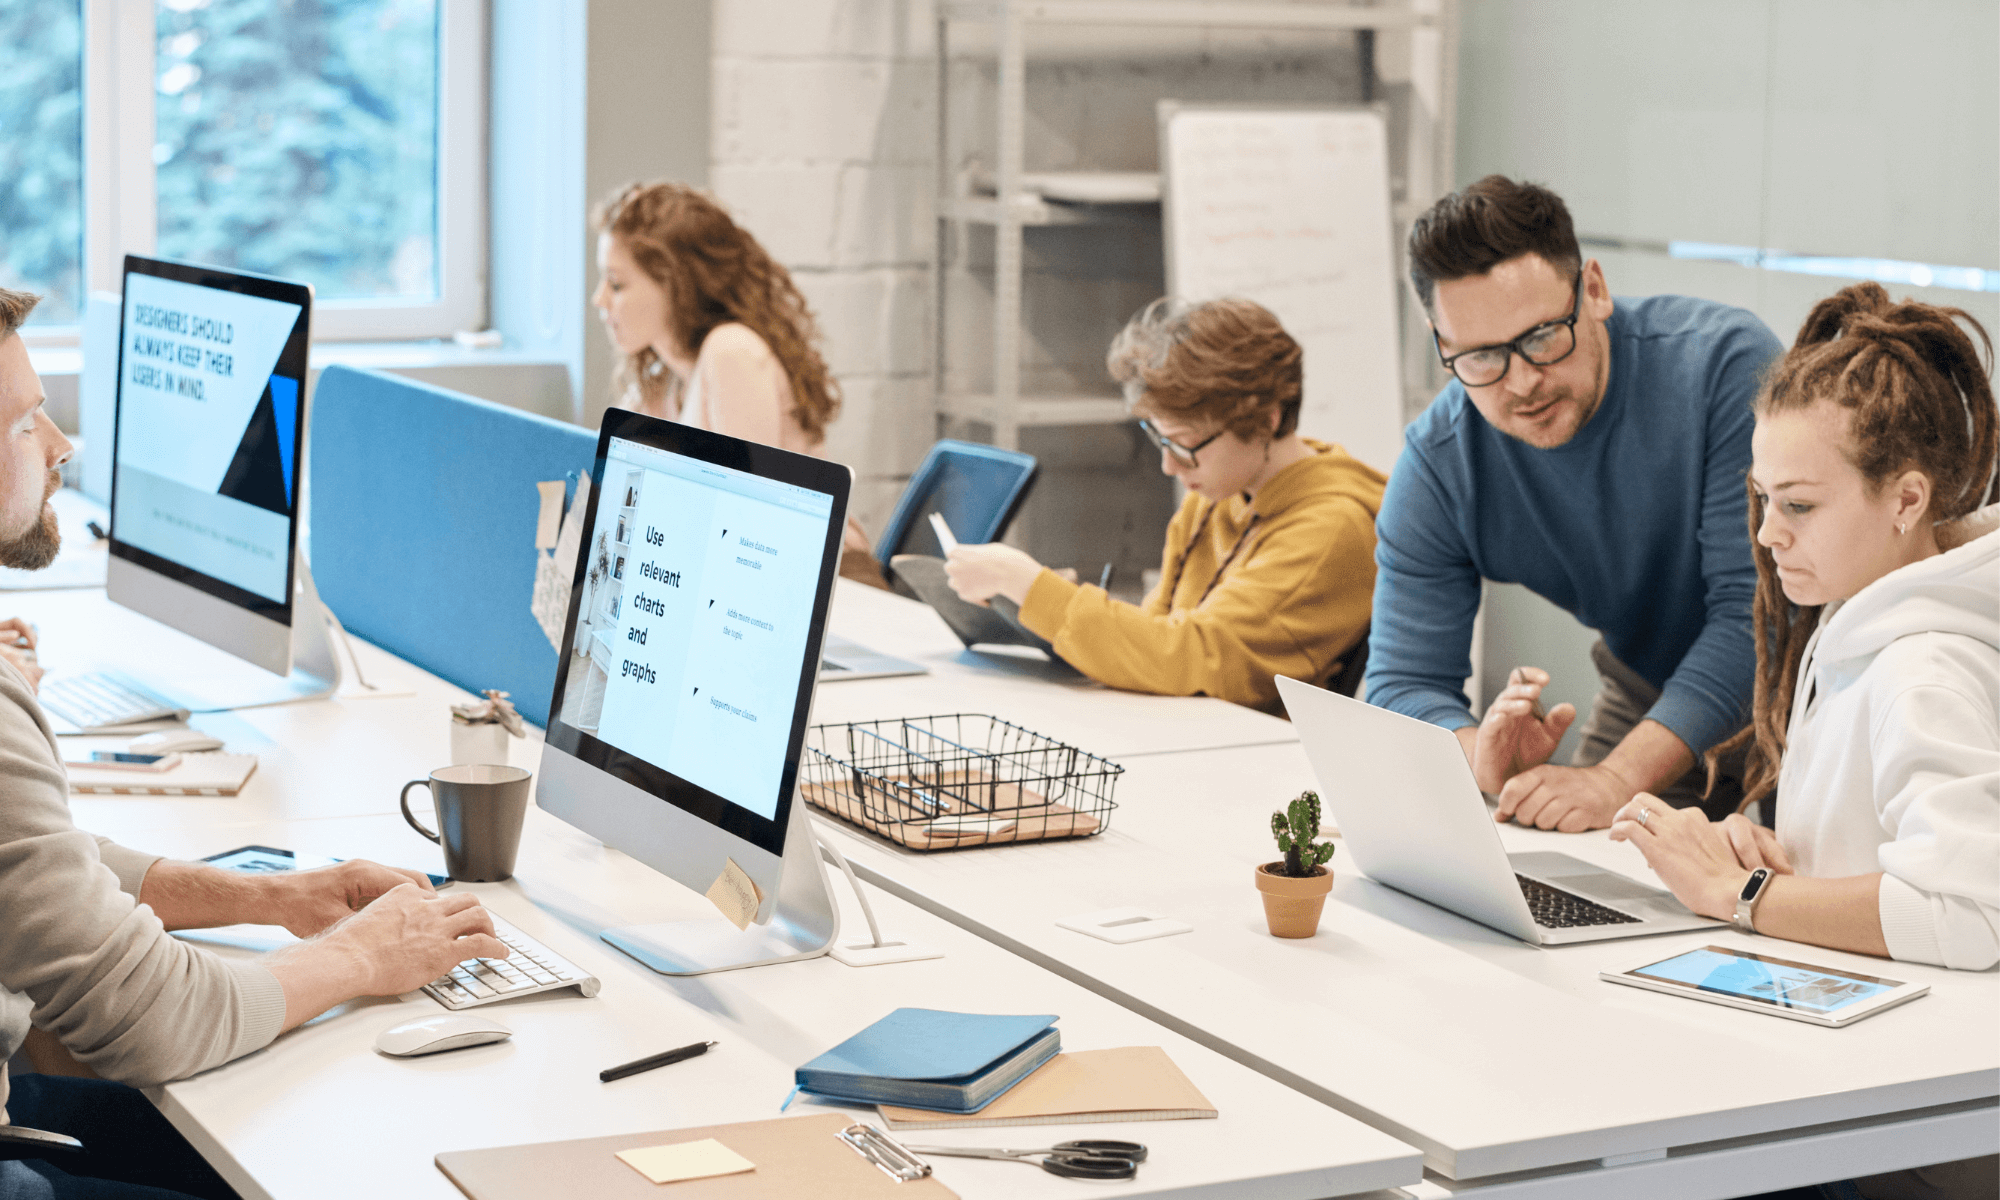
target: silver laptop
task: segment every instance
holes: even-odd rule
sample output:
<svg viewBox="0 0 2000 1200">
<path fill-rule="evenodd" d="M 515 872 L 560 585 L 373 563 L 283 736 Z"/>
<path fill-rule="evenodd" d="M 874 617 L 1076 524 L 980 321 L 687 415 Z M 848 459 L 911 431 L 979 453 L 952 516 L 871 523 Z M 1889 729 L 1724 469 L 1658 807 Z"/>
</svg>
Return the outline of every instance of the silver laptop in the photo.
<svg viewBox="0 0 2000 1200">
<path fill-rule="evenodd" d="M 877 652 L 861 644 L 829 633 L 824 640 L 819 681 L 826 682 L 928 674 L 927 668 L 919 664 Z"/>
<path fill-rule="evenodd" d="M 1507 853 L 1455 735 L 1449 731 L 1279 675 L 1276 681 L 1318 781 L 1324 807 L 1333 817 L 1356 867 L 1370 878 L 1525 941 L 1547 945 L 1643 936 L 1724 924 L 1692 913 L 1666 891 L 1558 852 Z"/>
</svg>

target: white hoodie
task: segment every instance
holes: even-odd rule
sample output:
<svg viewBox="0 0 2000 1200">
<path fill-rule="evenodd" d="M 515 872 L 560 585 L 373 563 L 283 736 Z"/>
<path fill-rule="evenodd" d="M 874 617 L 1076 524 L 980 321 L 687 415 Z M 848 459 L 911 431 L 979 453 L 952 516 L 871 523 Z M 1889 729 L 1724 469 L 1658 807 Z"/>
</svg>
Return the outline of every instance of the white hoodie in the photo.
<svg viewBox="0 0 2000 1200">
<path fill-rule="evenodd" d="M 1979 971 L 2000 962 L 2000 532 L 1993 532 L 1890 573 L 1825 612 L 1802 661 L 1778 787 L 1777 835 L 1801 876 L 1842 877 L 1884 872 L 1877 902 L 1886 944 L 1893 958 Z"/>
</svg>

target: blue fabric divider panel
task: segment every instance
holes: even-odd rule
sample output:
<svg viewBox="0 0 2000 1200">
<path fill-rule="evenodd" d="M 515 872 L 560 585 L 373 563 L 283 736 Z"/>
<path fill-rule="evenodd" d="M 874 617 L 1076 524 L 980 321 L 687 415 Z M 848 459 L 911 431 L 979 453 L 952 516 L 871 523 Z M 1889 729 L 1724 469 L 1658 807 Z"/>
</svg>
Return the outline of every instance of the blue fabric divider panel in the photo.
<svg viewBox="0 0 2000 1200">
<path fill-rule="evenodd" d="M 309 440 L 310 561 L 319 596 L 351 632 L 469 691 L 505 690 L 527 720 L 546 726 L 558 657 L 529 611 L 537 560 L 534 539 L 540 500 L 535 484 L 590 472 L 597 438 L 588 430 L 384 373 L 331 365 L 320 376 L 314 393 Z"/>
</svg>

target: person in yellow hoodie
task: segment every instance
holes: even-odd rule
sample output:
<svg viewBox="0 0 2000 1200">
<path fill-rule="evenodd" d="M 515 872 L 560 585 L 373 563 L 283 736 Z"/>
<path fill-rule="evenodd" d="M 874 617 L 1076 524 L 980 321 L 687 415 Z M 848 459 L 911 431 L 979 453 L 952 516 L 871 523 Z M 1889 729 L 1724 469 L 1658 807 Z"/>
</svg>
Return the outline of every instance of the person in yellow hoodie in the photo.
<svg viewBox="0 0 2000 1200">
<path fill-rule="evenodd" d="M 1112 344 L 1107 361 L 1142 429 L 1160 447 L 1162 471 L 1182 482 L 1188 494 L 1168 529 L 1159 585 L 1139 606 L 1116 600 L 1100 588 L 1071 582 L 1018 549 L 1000 544 L 961 546 L 947 557 L 947 574 L 956 593 L 973 603 L 1004 595 L 1020 605 L 1020 620 L 1076 669 L 1110 686 L 1158 694 L 1214 696 L 1266 711 L 1280 711 L 1274 676 L 1283 674 L 1324 684 L 1339 674 L 1368 629 L 1374 581 L 1375 520 L 1386 478 L 1333 444 L 1302 438 L 1296 430 L 1302 395 L 1302 350 L 1269 311 L 1245 299 L 1223 299 L 1190 306 L 1157 300 L 1132 320 Z"/>
</svg>

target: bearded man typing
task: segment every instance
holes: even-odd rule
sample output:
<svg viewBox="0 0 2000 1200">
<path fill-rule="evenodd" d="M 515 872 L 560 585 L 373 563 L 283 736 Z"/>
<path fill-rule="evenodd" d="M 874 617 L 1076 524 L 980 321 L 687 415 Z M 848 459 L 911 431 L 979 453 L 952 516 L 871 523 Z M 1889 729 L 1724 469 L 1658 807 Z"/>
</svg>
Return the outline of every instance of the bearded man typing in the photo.
<svg viewBox="0 0 2000 1200">
<path fill-rule="evenodd" d="M 146 1200 L 234 1195 L 131 1085 L 152 1085 L 190 1075 L 264 1047 L 283 1031 L 359 995 L 397 995 L 438 978 L 464 959 L 507 955 L 474 895 L 437 898 L 422 875 L 358 861 L 295 875 L 245 876 L 128 849 L 74 828 L 61 753 L 34 695 L 32 630 L 15 622 L 0 627 L 8 645 L 0 671 L 0 1029 L 0 1063 L 16 1052 L 31 1024 L 52 1034 L 101 1081 L 26 1075 L 13 1087 L 0 1067 L 0 1104 L 9 1123 L 80 1137 L 87 1150 L 61 1162 L 0 1161 L 0 1200 L 77 1196 Z M 47 503 L 74 448 L 43 411 L 43 392 L 18 331 L 38 298 L 0 288 L 0 565 L 32 570 L 48 566 L 60 545 L 56 516 Z M 168 930 L 244 923 L 281 924 L 305 941 L 255 960 L 226 960 L 169 936 Z"/>
</svg>

